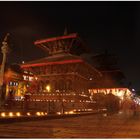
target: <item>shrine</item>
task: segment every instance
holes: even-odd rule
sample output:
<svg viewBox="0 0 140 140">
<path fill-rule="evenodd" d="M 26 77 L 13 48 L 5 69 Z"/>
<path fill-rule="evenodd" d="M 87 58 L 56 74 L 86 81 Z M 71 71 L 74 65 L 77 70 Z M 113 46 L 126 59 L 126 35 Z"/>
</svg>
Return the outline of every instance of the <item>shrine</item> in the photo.
<svg viewBox="0 0 140 140">
<path fill-rule="evenodd" d="M 36 92 L 30 94 L 32 94 L 29 100 L 33 101 L 48 102 L 48 104 L 52 104 L 50 110 L 55 110 L 60 111 L 60 106 L 64 106 L 65 110 L 69 110 L 76 109 L 80 110 L 90 109 L 90 105 L 88 105 L 92 102 L 88 90 L 91 84 L 91 83 L 97 85 L 102 75 L 99 71 L 85 61 L 73 51 L 77 48 L 86 49 L 77 33 L 74 33 L 70 34 L 64 33 L 64 35 L 47 39 L 38 40 L 34 42 L 35 46 L 42 49 L 46 52 L 46 56 L 47 54 L 49 55 L 44 58 L 43 58 L 21 64 L 21 67 L 27 72 L 31 72 L 37 75 L 39 83 L 36 85 L 38 86 Z"/>
</svg>

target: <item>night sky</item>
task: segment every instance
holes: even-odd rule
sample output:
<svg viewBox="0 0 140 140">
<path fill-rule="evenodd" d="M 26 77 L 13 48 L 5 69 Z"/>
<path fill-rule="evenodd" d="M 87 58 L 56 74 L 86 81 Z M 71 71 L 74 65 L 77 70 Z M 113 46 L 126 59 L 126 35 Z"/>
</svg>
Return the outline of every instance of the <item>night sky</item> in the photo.
<svg viewBox="0 0 140 140">
<path fill-rule="evenodd" d="M 61 35 L 63 34 L 66 25 L 69 33 L 78 32 L 80 36 L 92 51 L 92 53 L 100 53 L 106 50 L 117 55 L 119 64 L 121 69 L 125 74 L 128 81 L 132 82 L 133 88 L 139 89 L 140 84 L 140 79 L 139 75 L 140 71 L 140 10 L 140 2 L 96 2 L 92 1 L 88 2 L 49 2 L 45 1 L 41 2 L 4 2 L 0 1 L 0 40 L 1 42 L 7 32 L 11 33 L 10 42 L 11 52 L 8 57 L 8 62 L 21 62 L 22 60 L 27 61 L 40 58 L 46 56 L 46 53 L 34 46 L 33 42 L 39 39 Z"/>
</svg>

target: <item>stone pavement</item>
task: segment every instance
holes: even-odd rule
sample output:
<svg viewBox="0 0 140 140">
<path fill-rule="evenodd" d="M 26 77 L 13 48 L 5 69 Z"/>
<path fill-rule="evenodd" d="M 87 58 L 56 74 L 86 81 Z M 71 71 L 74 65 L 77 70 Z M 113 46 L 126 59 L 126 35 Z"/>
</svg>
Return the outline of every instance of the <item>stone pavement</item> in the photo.
<svg viewBox="0 0 140 140">
<path fill-rule="evenodd" d="M 140 117 L 138 113 L 135 117 L 132 113 L 128 114 L 126 114 L 119 112 L 121 113 L 108 115 L 106 113 L 102 114 L 82 116 L 76 117 L 55 119 L 49 120 L 30 121 L 28 122 L 19 122 L 8 124 L 0 124 L 0 137 L 3 138 L 140 138 Z"/>
</svg>

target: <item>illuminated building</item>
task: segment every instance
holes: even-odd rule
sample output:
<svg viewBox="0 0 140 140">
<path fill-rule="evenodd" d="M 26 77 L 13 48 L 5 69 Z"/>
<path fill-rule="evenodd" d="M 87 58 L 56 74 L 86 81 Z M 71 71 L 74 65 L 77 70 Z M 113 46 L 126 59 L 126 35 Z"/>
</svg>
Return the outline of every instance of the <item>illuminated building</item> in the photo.
<svg viewBox="0 0 140 140">
<path fill-rule="evenodd" d="M 94 89 L 89 89 L 89 93 L 92 95 L 100 93 L 102 93 L 106 95 L 110 93 L 111 93 L 116 96 L 120 98 L 122 100 L 126 99 L 124 98 L 129 98 L 130 100 L 132 93 L 128 88 L 92 88 Z"/>
<path fill-rule="evenodd" d="M 32 72 L 36 75 L 37 75 L 39 83 L 38 84 L 38 90 L 30 96 L 30 105 L 32 106 L 36 105 L 35 106 L 39 108 L 39 105 L 34 104 L 43 102 L 42 103 L 45 108 L 44 109 L 49 106 L 49 110 L 56 111 L 60 111 L 60 108 L 64 108 L 64 110 L 79 109 L 88 109 L 89 107 L 90 102 L 91 102 L 88 90 L 91 84 L 98 84 L 99 80 L 102 75 L 99 71 L 86 62 L 79 56 L 76 55 L 76 50 L 77 48 L 79 53 L 80 48 L 85 49 L 82 42 L 77 33 L 69 34 L 65 34 L 62 36 L 57 37 L 41 40 L 39 40 L 34 43 L 36 46 L 41 48 L 49 54 L 49 56 L 33 61 L 27 62 L 23 64 L 21 64 L 21 67 L 26 71 Z M 47 102 L 47 107 L 46 105 Z"/>
<path fill-rule="evenodd" d="M 9 95 L 10 90 L 11 90 L 14 92 L 12 93 L 15 98 L 15 99 L 19 99 L 24 95 L 24 91 L 22 90 L 24 85 L 24 83 L 21 71 L 19 72 L 15 71 L 15 67 L 18 67 L 15 65 L 11 65 L 5 72 L 4 77 L 4 81 L 6 84 L 6 99 Z"/>
<path fill-rule="evenodd" d="M 94 61 L 96 62 L 94 66 L 86 62 L 83 58 L 79 56 L 83 50 L 85 53 L 86 48 L 76 32 L 72 34 L 65 34 L 62 36 L 46 39 L 35 41 L 35 45 L 40 48 L 44 50 L 48 55 L 47 57 L 32 61 L 28 62 L 25 62 L 20 65 L 22 69 L 18 68 L 10 68 L 5 72 L 6 90 L 6 95 L 8 96 L 10 89 L 14 90 L 14 96 L 15 100 L 23 102 L 28 104 L 28 109 L 43 110 L 50 112 L 59 112 L 59 114 L 66 112 L 72 112 L 75 110 L 82 111 L 91 110 L 94 106 L 94 101 L 92 101 L 92 94 L 102 93 L 107 94 L 111 93 L 123 100 L 125 96 L 126 97 L 130 98 L 131 92 L 126 88 L 118 88 L 118 84 L 123 77 L 122 73 L 118 69 L 114 68 L 114 64 L 115 64 L 113 59 L 108 59 L 108 54 L 96 55 Z M 25 95 L 30 95 L 27 99 Z"/>
<path fill-rule="evenodd" d="M 16 100 L 21 100 L 25 97 L 24 96 L 28 89 L 29 85 L 31 85 L 33 82 L 34 80 L 35 82 L 37 77 L 30 72 L 24 71 L 20 68 L 20 66 L 16 64 L 14 64 L 10 65 L 7 69 L 7 66 L 4 74 L 4 82 L 6 86 L 6 99 L 8 98 L 10 90 L 11 91 L 12 91 L 13 98 Z"/>
<path fill-rule="evenodd" d="M 117 64 L 118 64 L 117 60 L 117 56 L 113 54 L 111 54 L 107 51 L 104 52 L 99 54 L 94 55 L 92 59 L 93 63 L 93 66 L 97 69 L 102 73 L 102 76 L 100 80 L 100 84 L 95 86 L 93 86 L 93 83 L 89 90 L 89 92 L 91 95 L 92 96 L 99 93 L 104 93 L 102 94 L 106 95 L 110 93 L 111 93 L 116 96 L 120 98 L 118 99 L 125 100 L 125 98 L 127 98 L 131 99 L 132 93 L 123 83 L 123 81 L 125 78 L 124 74 L 123 73 L 119 68 Z"/>
</svg>

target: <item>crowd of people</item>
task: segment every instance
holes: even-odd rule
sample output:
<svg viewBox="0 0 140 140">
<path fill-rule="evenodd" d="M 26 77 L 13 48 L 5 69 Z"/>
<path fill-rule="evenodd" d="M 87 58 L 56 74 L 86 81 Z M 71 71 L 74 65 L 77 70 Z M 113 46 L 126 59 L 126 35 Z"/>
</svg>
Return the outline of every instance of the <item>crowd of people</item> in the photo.
<svg viewBox="0 0 140 140">
<path fill-rule="evenodd" d="M 96 108 L 106 108 L 108 112 L 112 113 L 116 113 L 121 111 L 123 114 L 128 115 L 138 115 L 139 113 L 140 108 L 138 104 L 130 97 L 124 97 L 123 100 L 116 96 L 111 93 L 104 95 L 106 94 L 100 93 L 99 94 L 95 94 L 93 98 L 94 101 L 95 99 L 96 103 Z"/>
<path fill-rule="evenodd" d="M 130 99 L 126 99 L 122 101 L 121 105 L 121 109 L 125 115 L 138 115 L 139 111 L 139 105 L 134 102 L 134 100 Z"/>
</svg>

